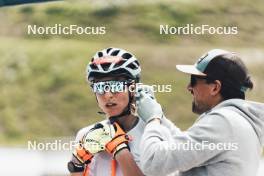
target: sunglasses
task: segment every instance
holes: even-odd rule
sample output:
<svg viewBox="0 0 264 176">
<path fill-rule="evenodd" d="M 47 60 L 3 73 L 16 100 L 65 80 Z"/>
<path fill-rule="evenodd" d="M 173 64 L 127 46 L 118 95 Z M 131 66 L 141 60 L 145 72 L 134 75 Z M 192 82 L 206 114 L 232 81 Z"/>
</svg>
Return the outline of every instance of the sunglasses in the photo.
<svg viewBox="0 0 264 176">
<path fill-rule="evenodd" d="M 193 87 L 197 85 L 197 80 L 201 79 L 206 80 L 208 80 L 208 77 L 206 76 L 201 76 L 191 75 L 190 82 L 190 86 Z"/>
<path fill-rule="evenodd" d="M 101 95 L 107 92 L 117 93 L 119 92 L 123 92 L 125 91 L 127 86 L 131 85 L 132 81 L 133 80 L 116 81 L 110 80 L 112 81 L 104 81 L 96 82 L 92 84 L 91 85 L 92 91 L 95 93 L 101 94 Z"/>
</svg>

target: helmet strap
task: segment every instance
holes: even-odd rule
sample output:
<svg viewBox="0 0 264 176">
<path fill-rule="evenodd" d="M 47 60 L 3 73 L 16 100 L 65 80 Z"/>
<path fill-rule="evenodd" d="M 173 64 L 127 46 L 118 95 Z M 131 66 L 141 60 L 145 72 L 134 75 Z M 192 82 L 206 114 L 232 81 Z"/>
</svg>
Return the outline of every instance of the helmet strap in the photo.
<svg viewBox="0 0 264 176">
<path fill-rule="evenodd" d="M 124 109 L 119 115 L 111 116 L 109 117 L 110 123 L 114 123 L 115 122 L 120 118 L 124 117 L 131 114 L 131 105 L 133 97 L 132 96 L 131 92 L 129 90 L 128 94 L 129 92 L 129 100 L 128 104 Z"/>
</svg>

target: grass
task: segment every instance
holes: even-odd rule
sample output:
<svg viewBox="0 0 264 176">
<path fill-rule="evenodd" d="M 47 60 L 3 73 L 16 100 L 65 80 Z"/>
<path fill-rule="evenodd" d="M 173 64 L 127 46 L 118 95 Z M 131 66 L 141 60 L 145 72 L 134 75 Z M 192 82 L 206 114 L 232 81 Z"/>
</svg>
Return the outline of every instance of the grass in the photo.
<svg viewBox="0 0 264 176">
<path fill-rule="evenodd" d="M 0 98 L 1 130 L 0 141 L 6 142 L 15 141 L 22 141 L 27 138 L 37 138 L 49 136 L 60 136 L 73 135 L 80 128 L 103 118 L 95 112 L 98 108 L 94 97 L 85 81 L 85 67 L 93 53 L 99 49 L 109 46 L 109 44 L 103 43 L 92 43 L 76 40 L 55 39 L 49 40 L 39 40 L 19 39 L 1 38 L 0 56 L 1 60 L 1 74 L 0 78 L 1 86 Z M 149 84 L 172 84 L 172 92 L 168 93 L 157 93 L 157 98 L 163 106 L 167 116 L 183 129 L 187 128 L 192 124 L 195 119 L 196 115 L 191 113 L 191 97 L 187 91 L 186 86 L 189 78 L 184 74 L 175 71 L 175 63 L 193 63 L 202 52 L 207 50 L 209 46 L 191 47 L 177 47 L 166 45 L 137 45 L 110 43 L 114 46 L 121 46 L 135 53 L 142 63 L 143 76 L 142 74 L 143 82 Z M 259 66 L 252 63 L 250 69 L 253 78 L 258 80 L 256 86 L 256 90 L 249 94 L 250 99 L 263 101 L 264 95 L 262 90 L 263 74 Z M 18 47 L 14 48 L 12 43 L 20 43 Z"/>
<path fill-rule="evenodd" d="M 106 42 L 113 39 L 124 42 L 128 40 L 126 36 L 130 36 L 128 41 L 140 43 L 145 42 L 174 43 L 180 44 L 185 42 L 203 44 L 214 43 L 243 46 L 250 46 L 263 45 L 264 31 L 263 33 L 264 23 L 259 23 L 264 17 L 263 1 L 258 0 L 251 4 L 249 0 L 237 1 L 231 1 L 224 0 L 220 2 L 212 2 L 208 0 L 196 1 L 194 0 L 190 2 L 178 1 L 168 2 L 170 1 L 155 1 L 155 3 L 143 4 L 137 1 L 128 5 L 120 5 L 113 3 L 105 4 L 101 6 L 94 6 L 90 5 L 91 2 L 84 1 L 72 2 L 74 1 L 64 2 L 55 2 L 51 3 L 27 5 L 14 7 L 1 8 L 1 28 L 0 33 L 10 36 L 15 36 L 33 39 L 66 38 L 90 41 Z M 27 34 L 27 25 L 34 24 L 41 26 L 54 26 L 54 24 L 61 24 L 66 27 L 71 24 L 75 24 L 81 26 L 106 26 L 107 30 L 107 34 L 102 37 L 101 35 L 94 36 L 86 35 L 60 35 L 54 36 L 49 34 L 36 36 Z M 239 35 L 183 35 L 159 35 L 159 28 L 160 24 L 167 24 L 170 26 L 184 26 L 187 24 L 193 24 L 197 26 L 204 24 L 212 26 L 238 26 Z"/>
<path fill-rule="evenodd" d="M 191 97 L 186 88 L 189 77 L 175 70 L 175 64 L 192 64 L 203 53 L 212 48 L 223 48 L 236 51 L 244 58 L 255 81 L 255 89 L 248 94 L 249 99 L 263 102 L 264 97 L 263 90 L 263 56 L 263 23 L 258 23 L 264 16 L 262 2 L 250 3 L 246 1 L 235 1 L 236 5 L 226 0 L 222 2 L 214 2 L 203 0 L 203 4 L 196 1 L 157 1 L 146 4 L 136 1 L 129 5 L 118 5 L 113 3 L 109 5 L 97 5 L 93 7 L 82 1 L 80 3 L 62 2 L 39 4 L 2 8 L 0 12 L 1 21 L 0 30 L 0 144 L 24 143 L 28 139 L 37 139 L 52 136 L 72 136 L 82 127 L 104 118 L 96 113 L 98 109 L 95 98 L 85 80 L 85 68 L 90 59 L 97 50 L 111 46 L 124 48 L 134 53 L 139 59 L 142 65 L 142 82 L 149 84 L 172 84 L 172 93 L 156 93 L 157 98 L 164 108 L 167 117 L 176 123 L 182 129 L 188 128 L 194 121 L 197 116 L 191 112 Z M 240 36 L 159 36 L 159 24 L 182 25 L 188 23 L 218 25 L 238 25 L 240 29 Z M 26 25 L 35 24 L 42 26 L 54 25 L 56 22 L 64 25 L 75 24 L 83 26 L 107 26 L 108 32 L 103 36 L 79 36 L 75 35 L 67 36 L 54 36 L 48 35 L 30 36 L 26 34 Z"/>
</svg>

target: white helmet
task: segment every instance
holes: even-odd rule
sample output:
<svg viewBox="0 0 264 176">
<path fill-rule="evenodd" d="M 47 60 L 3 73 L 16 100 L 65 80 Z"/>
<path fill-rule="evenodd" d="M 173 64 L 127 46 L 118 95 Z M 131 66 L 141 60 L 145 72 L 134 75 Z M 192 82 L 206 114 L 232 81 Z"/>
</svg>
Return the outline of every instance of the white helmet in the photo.
<svg viewBox="0 0 264 176">
<path fill-rule="evenodd" d="M 118 48 L 108 48 L 106 49 L 101 50 L 103 51 L 98 51 L 87 66 L 86 73 L 87 71 L 87 79 L 92 82 L 96 77 L 111 76 L 125 76 L 138 82 L 140 78 L 140 74 L 141 70 L 140 65 L 135 56 L 129 52 L 125 50 Z"/>
</svg>

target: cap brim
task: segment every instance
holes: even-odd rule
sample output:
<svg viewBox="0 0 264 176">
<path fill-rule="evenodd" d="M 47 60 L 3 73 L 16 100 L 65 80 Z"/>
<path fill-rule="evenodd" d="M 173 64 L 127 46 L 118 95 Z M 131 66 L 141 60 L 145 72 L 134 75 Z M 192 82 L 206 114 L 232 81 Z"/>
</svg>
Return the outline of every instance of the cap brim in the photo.
<svg viewBox="0 0 264 176">
<path fill-rule="evenodd" d="M 189 74 L 203 76 L 207 76 L 207 75 L 200 71 L 193 65 L 176 65 L 176 69 L 182 72 Z"/>
</svg>

